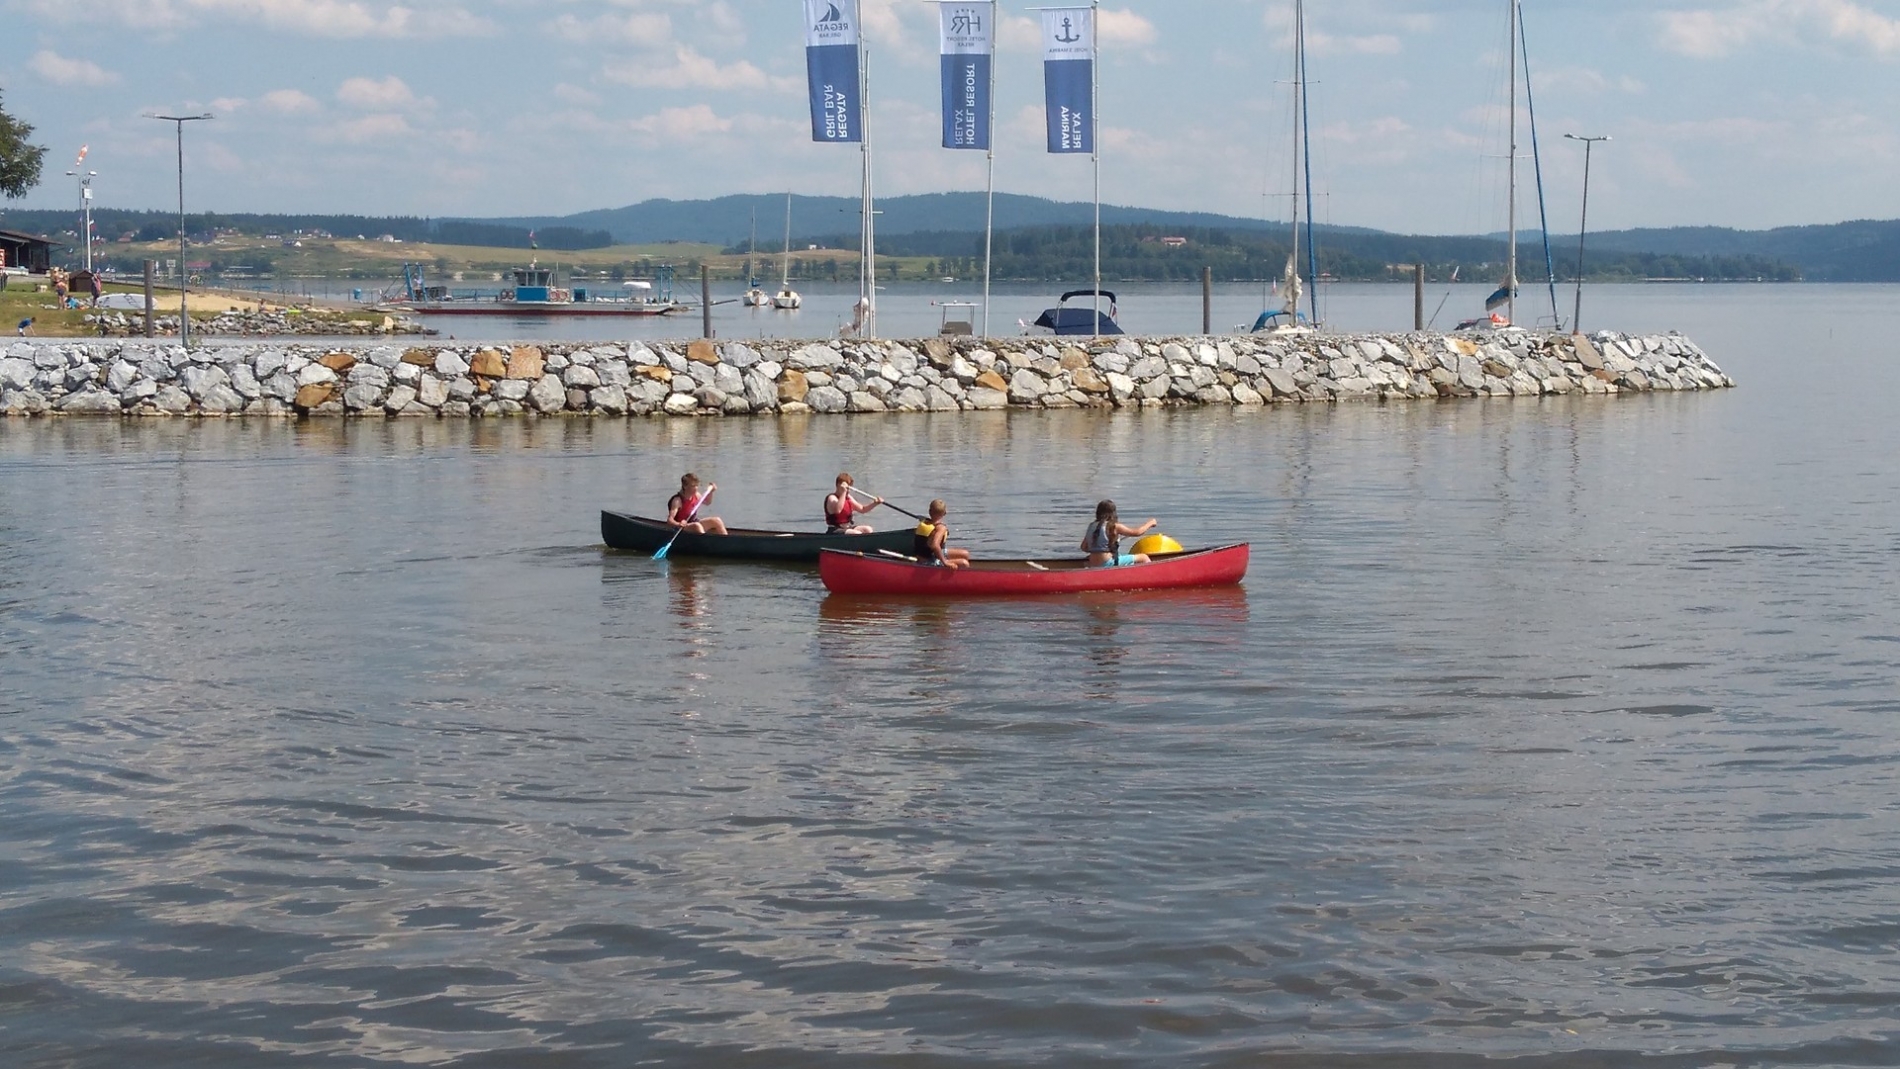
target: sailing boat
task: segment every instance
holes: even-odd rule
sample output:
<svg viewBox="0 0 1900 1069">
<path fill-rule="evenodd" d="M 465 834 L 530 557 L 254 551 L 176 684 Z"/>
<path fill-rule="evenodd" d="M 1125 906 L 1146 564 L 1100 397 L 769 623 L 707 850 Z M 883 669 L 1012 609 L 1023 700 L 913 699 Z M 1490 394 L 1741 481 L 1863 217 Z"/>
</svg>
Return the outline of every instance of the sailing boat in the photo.
<svg viewBox="0 0 1900 1069">
<path fill-rule="evenodd" d="M 785 240 L 782 266 L 782 278 L 781 289 L 772 299 L 772 306 L 779 310 L 796 310 L 802 306 L 802 297 L 789 286 L 792 194 L 788 192 L 786 203 Z"/>
<path fill-rule="evenodd" d="M 1517 89 L 1522 40 L 1522 0 L 1507 0 L 1509 15 L 1508 135 L 1507 144 L 1508 171 L 1507 250 L 1505 271 L 1498 288 L 1487 297 L 1484 305 L 1486 316 L 1460 322 L 1457 329 L 1516 329 L 1516 300 L 1519 295 L 1517 209 L 1519 147 L 1518 142 Z M 1524 70 L 1527 95 L 1529 90 L 1528 65 Z M 1536 150 L 1533 118 L 1533 155 Z M 1539 183 L 1540 209 L 1542 202 L 1542 187 Z M 1548 229 L 1546 225 L 1546 242 L 1548 246 Z"/>
<path fill-rule="evenodd" d="M 1306 93 L 1307 82 L 1303 0 L 1294 0 L 1294 71 L 1293 180 L 1291 246 L 1280 291 L 1285 295 L 1281 308 L 1264 310 L 1252 326 L 1254 332 L 1270 331 L 1274 333 L 1312 333 L 1317 316 L 1316 258 L 1312 236 L 1312 200 L 1309 133 L 1307 120 Z M 1304 318 L 1300 312 L 1303 283 L 1299 266 L 1301 251 L 1301 189 L 1303 176 L 1306 213 L 1306 249 L 1309 261 L 1307 282 L 1315 282 L 1311 318 Z"/>
<path fill-rule="evenodd" d="M 766 293 L 760 288 L 758 279 L 753 271 L 753 257 L 756 253 L 756 207 L 752 213 L 752 225 L 744 271 L 749 281 L 749 286 L 742 298 L 743 305 L 747 307 L 761 307 L 767 304 L 769 299 Z"/>
</svg>

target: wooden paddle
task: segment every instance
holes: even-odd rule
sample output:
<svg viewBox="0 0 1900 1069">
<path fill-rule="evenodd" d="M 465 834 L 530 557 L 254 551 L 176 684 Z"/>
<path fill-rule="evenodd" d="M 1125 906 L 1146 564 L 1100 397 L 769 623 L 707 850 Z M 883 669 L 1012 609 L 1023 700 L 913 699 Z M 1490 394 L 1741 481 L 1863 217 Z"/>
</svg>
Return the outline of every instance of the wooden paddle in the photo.
<svg viewBox="0 0 1900 1069">
<path fill-rule="evenodd" d="M 657 560 L 665 560 L 672 544 L 686 528 L 681 525 L 660 549 L 654 553 L 652 559 Z M 712 495 L 713 491 L 709 490 L 699 497 L 683 522 L 687 524 L 691 523 L 699 510 Z"/>
<path fill-rule="evenodd" d="M 922 522 L 928 522 L 927 518 L 886 501 L 882 501 L 884 505 L 899 513 Z M 846 490 L 847 494 L 859 496 L 873 502 L 877 500 L 876 496 L 860 490 L 853 486 L 847 485 Z"/>
</svg>

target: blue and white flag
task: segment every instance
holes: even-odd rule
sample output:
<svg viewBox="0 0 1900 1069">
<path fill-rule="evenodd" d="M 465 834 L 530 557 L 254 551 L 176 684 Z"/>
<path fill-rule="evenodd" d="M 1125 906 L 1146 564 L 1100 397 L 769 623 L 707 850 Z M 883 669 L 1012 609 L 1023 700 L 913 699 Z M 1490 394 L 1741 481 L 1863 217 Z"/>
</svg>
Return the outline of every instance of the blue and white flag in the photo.
<svg viewBox="0 0 1900 1069">
<path fill-rule="evenodd" d="M 813 140 L 820 142 L 860 142 L 862 138 L 862 101 L 859 59 L 860 27 L 856 0 L 804 0 L 807 28 L 807 65 Z"/>
<path fill-rule="evenodd" d="M 1095 147 L 1093 97 L 1093 69 L 1096 53 L 1094 13 L 1090 7 L 1047 9 L 1042 11 L 1043 26 L 1048 147 L 1050 153 L 1093 153 Z"/>
<path fill-rule="evenodd" d="M 993 3 L 943 0 L 939 3 L 941 24 L 942 140 L 943 148 L 985 150 L 991 147 L 991 102 L 994 47 Z"/>
</svg>

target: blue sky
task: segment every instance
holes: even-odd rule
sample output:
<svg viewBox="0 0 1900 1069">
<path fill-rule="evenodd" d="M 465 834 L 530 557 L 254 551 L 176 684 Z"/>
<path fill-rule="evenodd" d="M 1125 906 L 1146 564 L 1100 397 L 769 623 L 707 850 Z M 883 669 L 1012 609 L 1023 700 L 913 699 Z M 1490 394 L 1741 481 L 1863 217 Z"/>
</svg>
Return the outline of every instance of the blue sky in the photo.
<svg viewBox="0 0 1900 1069">
<path fill-rule="evenodd" d="M 85 144 L 99 205 L 166 209 L 176 200 L 173 130 L 144 114 L 212 111 L 218 119 L 187 129 L 187 202 L 195 210 L 487 216 L 564 213 L 661 197 L 692 198 L 738 192 L 856 193 L 856 150 L 810 143 L 804 91 L 800 0 L 415 0 L 0 0 L 0 93 L 49 149 L 47 180 L 17 207 L 59 208 L 78 202 L 67 168 Z M 1612 135 L 1593 163 L 1591 229 L 1705 224 L 1750 227 L 1900 216 L 1900 0 L 1527 0 L 1526 14 L 1553 229 L 1574 231 L 1583 153 L 1562 132 Z M 1308 0 L 1316 183 L 1322 221 L 1410 232 L 1478 232 L 1503 228 L 1506 0 Z M 1115 203 L 1283 218 L 1290 176 L 1289 3 L 1230 0 L 1123 0 L 1102 6 L 1103 199 Z M 862 0 L 871 46 L 880 195 L 983 188 L 982 156 L 937 148 L 935 6 L 918 0 Z M 1040 66 L 1029 3 L 1004 3 L 998 94 L 998 188 L 1062 199 L 1089 199 L 1088 161 L 1042 152 Z"/>
</svg>

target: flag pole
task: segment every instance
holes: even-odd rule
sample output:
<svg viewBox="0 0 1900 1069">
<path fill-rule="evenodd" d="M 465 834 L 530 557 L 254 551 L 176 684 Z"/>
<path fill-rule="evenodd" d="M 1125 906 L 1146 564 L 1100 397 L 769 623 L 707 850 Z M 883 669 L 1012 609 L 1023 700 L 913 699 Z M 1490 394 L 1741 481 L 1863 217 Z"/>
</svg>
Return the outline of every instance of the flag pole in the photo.
<svg viewBox="0 0 1900 1069">
<path fill-rule="evenodd" d="M 1091 94 L 1090 109 L 1092 162 L 1094 175 L 1094 331 L 1099 337 L 1101 313 L 1101 199 L 1099 123 L 1099 22 L 1100 0 L 1091 0 L 1090 42 L 1091 46 Z"/>
<path fill-rule="evenodd" d="M 992 54 L 989 65 L 989 97 L 986 208 L 984 285 L 983 290 L 983 337 L 990 337 L 990 315 L 993 243 L 995 175 L 994 123 L 995 115 L 995 79 L 996 57 Z M 998 13 L 998 0 L 990 0 L 991 16 L 991 33 L 995 33 L 996 17 Z"/>
<path fill-rule="evenodd" d="M 860 333 L 862 337 L 876 338 L 876 269 L 871 107 L 870 94 L 869 50 L 860 31 L 859 44 L 861 80 L 861 124 L 863 171 L 862 178 L 862 204 L 863 222 L 861 232 L 863 260 L 861 295 L 864 311 L 864 321 Z"/>
</svg>

